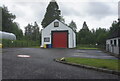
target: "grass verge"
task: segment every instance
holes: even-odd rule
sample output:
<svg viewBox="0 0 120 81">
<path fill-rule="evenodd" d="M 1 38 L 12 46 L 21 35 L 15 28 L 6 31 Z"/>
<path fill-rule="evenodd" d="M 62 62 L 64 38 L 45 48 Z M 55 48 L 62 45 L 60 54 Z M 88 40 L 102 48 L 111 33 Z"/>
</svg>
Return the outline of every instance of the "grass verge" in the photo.
<svg viewBox="0 0 120 81">
<path fill-rule="evenodd" d="M 85 58 L 71 57 L 66 57 L 65 60 L 67 62 L 79 64 L 91 66 L 99 68 L 103 68 L 113 70 L 120 71 L 120 69 L 118 67 L 119 62 L 120 64 L 120 60 L 114 59 L 97 59 L 89 58 Z"/>
<path fill-rule="evenodd" d="M 79 47 L 76 49 L 98 49 L 98 48 L 86 47 Z"/>
</svg>

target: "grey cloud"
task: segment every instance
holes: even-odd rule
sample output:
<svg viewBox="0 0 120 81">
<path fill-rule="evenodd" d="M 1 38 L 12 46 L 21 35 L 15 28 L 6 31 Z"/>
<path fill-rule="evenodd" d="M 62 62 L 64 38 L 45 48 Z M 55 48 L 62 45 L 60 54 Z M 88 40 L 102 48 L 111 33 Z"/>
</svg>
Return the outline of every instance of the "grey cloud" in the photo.
<svg viewBox="0 0 120 81">
<path fill-rule="evenodd" d="M 14 6 L 13 4 L 12 7 L 14 10 L 13 10 L 17 17 L 19 18 L 23 18 L 23 19 L 29 16 L 27 15 L 30 11 L 31 12 L 34 14 L 30 17 L 29 18 L 30 22 L 31 20 L 34 21 L 32 22 L 37 21 L 38 23 L 42 21 L 41 20 L 44 16 L 44 14 L 46 10 L 46 5 L 45 7 L 46 3 L 44 2 L 16 2 Z M 30 7 L 29 8 L 29 9 L 26 8 Z"/>
<path fill-rule="evenodd" d="M 70 4 L 68 3 L 64 4 L 66 3 L 62 3 L 58 6 L 60 6 L 62 14 L 64 15 L 62 16 L 81 16 L 82 15 L 79 10 L 76 9 L 76 11 L 72 6 L 71 4 L 71 6 L 66 4 Z"/>
<path fill-rule="evenodd" d="M 110 3 L 109 2 L 106 3 L 106 2 L 89 2 L 88 7 L 86 8 L 86 13 L 87 13 L 87 15 L 89 15 L 89 16 L 93 16 L 93 17 L 100 19 L 105 17 L 109 15 L 117 15 L 117 13 L 116 13 L 117 11 L 115 12 L 116 11 L 111 9 L 111 7 L 109 6 Z M 116 10 L 117 10 L 117 9 Z"/>
<path fill-rule="evenodd" d="M 111 4 L 111 2 L 88 2 L 76 3 L 76 5 L 71 5 L 71 3 L 67 2 L 69 3 L 60 3 L 61 10 L 63 14 L 63 16 L 73 16 L 84 17 L 89 16 L 97 19 L 101 19 L 107 16 L 113 16 L 117 15 L 117 9 L 113 9 L 111 6 L 115 6 L 117 3 L 114 4 L 113 2 L 112 5 Z"/>
</svg>

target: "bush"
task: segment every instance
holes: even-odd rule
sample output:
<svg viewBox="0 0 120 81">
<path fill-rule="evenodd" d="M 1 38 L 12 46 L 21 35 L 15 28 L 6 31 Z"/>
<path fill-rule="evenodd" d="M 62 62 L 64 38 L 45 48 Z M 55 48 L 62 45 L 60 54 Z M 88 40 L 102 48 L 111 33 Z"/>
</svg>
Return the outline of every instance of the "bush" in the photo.
<svg viewBox="0 0 120 81">
<path fill-rule="evenodd" d="M 77 48 L 94 48 L 105 49 L 105 45 L 99 45 L 87 44 L 79 44 L 78 43 Z"/>
<path fill-rule="evenodd" d="M 27 40 L 29 41 L 25 40 L 11 40 L 3 39 L 2 42 L 3 49 L 5 47 L 30 47 L 39 46 L 40 45 L 39 41 L 33 41 Z"/>
</svg>

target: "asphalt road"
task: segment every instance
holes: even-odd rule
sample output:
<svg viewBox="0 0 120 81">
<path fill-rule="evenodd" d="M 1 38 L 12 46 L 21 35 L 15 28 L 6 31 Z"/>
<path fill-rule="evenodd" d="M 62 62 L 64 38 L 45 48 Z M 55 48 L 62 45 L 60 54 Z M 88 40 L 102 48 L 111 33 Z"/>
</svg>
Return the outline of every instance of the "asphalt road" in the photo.
<svg viewBox="0 0 120 81">
<path fill-rule="evenodd" d="M 105 72 L 100 72 L 88 69 L 82 68 L 77 67 L 63 64 L 53 61 L 54 58 L 67 57 L 75 56 L 75 58 L 77 54 L 80 58 L 80 54 L 83 58 L 83 55 L 80 53 L 86 52 L 86 54 L 89 53 L 93 56 L 97 55 L 95 56 L 102 58 L 101 56 L 105 57 L 103 58 L 117 59 L 113 57 L 103 53 L 101 51 L 97 50 L 84 50 L 66 49 L 49 49 L 31 48 L 7 48 L 2 50 L 2 78 L 5 79 L 118 79 L 118 76 L 113 74 L 103 73 Z M 25 55 L 29 55 L 31 57 L 25 58 L 17 57 L 17 55 L 23 55 L 21 54 Z M 85 56 L 86 58 L 86 55 Z"/>
</svg>

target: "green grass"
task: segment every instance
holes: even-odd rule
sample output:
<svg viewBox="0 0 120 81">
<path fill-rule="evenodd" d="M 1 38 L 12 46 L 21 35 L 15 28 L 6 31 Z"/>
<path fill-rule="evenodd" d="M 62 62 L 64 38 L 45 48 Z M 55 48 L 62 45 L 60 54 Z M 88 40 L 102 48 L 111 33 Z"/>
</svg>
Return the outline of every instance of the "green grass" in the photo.
<svg viewBox="0 0 120 81">
<path fill-rule="evenodd" d="M 80 44 L 82 45 L 77 45 L 77 47 L 75 48 L 80 49 L 100 49 L 98 48 L 94 45 L 86 45 Z"/>
<path fill-rule="evenodd" d="M 30 46 L 32 47 L 28 47 L 31 48 L 40 48 L 40 46 Z"/>
<path fill-rule="evenodd" d="M 99 48 L 87 47 L 79 47 L 76 49 L 97 49 Z"/>
<path fill-rule="evenodd" d="M 85 65 L 92 66 L 100 68 L 103 68 L 107 69 L 114 70 L 118 71 L 118 60 L 116 59 L 98 59 L 88 58 L 84 58 L 72 57 L 69 57 L 65 58 L 66 62 L 74 63 L 79 64 Z M 119 62 L 120 62 L 120 61 L 119 60 Z M 120 71 L 120 70 L 119 69 L 119 71 Z"/>
</svg>

